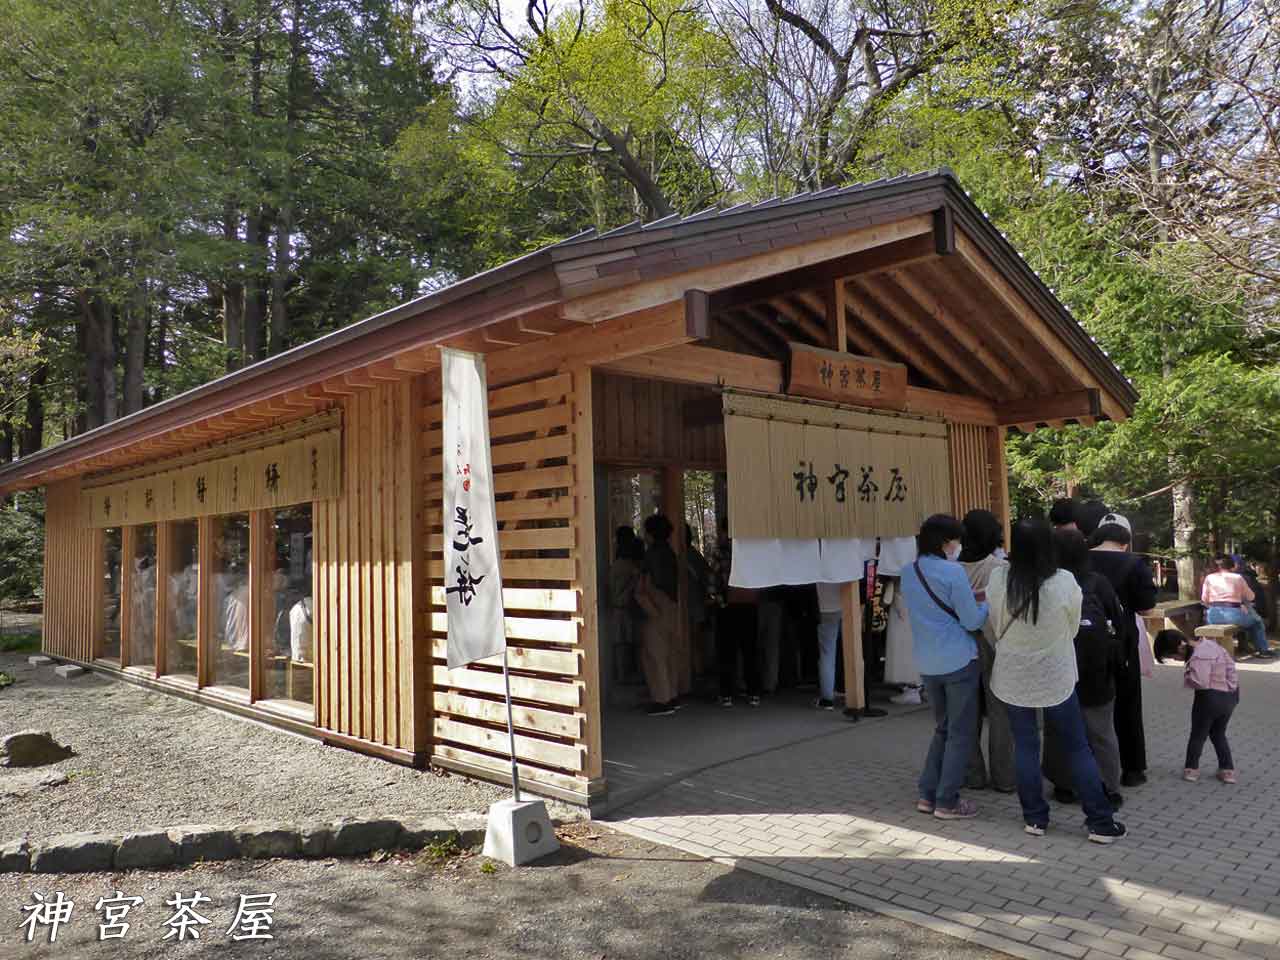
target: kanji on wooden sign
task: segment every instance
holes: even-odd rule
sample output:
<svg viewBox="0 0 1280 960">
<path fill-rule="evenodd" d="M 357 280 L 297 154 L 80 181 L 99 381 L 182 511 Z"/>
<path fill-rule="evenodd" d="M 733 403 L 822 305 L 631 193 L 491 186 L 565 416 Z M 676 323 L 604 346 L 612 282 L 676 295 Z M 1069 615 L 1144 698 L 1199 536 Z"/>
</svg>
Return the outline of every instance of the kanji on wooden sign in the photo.
<svg viewBox="0 0 1280 960">
<path fill-rule="evenodd" d="M 906 405 L 907 369 L 905 365 L 791 342 L 786 391 L 792 395 L 853 405 L 902 410 Z"/>
</svg>

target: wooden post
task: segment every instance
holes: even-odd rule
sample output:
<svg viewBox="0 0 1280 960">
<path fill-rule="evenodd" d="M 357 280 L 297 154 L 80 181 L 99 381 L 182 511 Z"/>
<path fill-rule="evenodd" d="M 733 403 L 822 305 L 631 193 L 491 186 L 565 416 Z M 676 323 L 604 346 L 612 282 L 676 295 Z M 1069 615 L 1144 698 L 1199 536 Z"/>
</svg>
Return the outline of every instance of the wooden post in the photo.
<svg viewBox="0 0 1280 960">
<path fill-rule="evenodd" d="M 172 561 L 172 551 L 171 522 L 165 521 L 156 524 L 155 531 L 156 541 L 155 588 L 154 663 L 154 676 L 163 676 L 167 671 L 167 645 L 165 641 L 168 625 L 169 594 L 167 581 Z"/>
<path fill-rule="evenodd" d="M 826 294 L 825 300 L 827 312 L 826 319 L 830 349 L 840 352 L 847 352 L 846 288 L 844 279 L 838 278 L 831 282 Z"/>
<path fill-rule="evenodd" d="M 844 663 L 844 676 L 846 709 L 862 710 L 866 707 L 865 692 L 865 668 L 863 656 L 862 617 L 860 594 L 860 581 L 841 584 L 842 630 L 842 652 Z"/>
<path fill-rule="evenodd" d="M 136 547 L 136 526 L 123 526 L 121 532 L 120 618 L 120 664 L 122 668 L 128 665 L 129 659 L 128 655 L 131 638 L 133 611 L 132 597 L 133 593 L 134 554 Z"/>
<path fill-rule="evenodd" d="M 1011 535 L 1011 512 L 1008 487 L 1008 472 L 1005 447 L 1005 428 L 1000 426 L 987 427 L 987 458 L 990 474 L 990 509 L 1003 524 L 1005 549 L 1009 547 Z"/>
<path fill-rule="evenodd" d="M 270 511 L 255 510 L 250 513 L 249 546 L 249 583 L 248 612 L 250 620 L 249 656 L 250 668 L 249 696 L 251 703 L 263 698 L 263 661 L 270 647 L 267 611 L 267 604 L 274 599 L 268 595 L 268 587 L 271 581 L 267 537 L 270 526 Z"/>
<path fill-rule="evenodd" d="M 595 491 L 594 424 L 592 372 L 588 366 L 573 370 L 573 416 L 571 427 L 573 438 L 573 453 L 571 458 L 574 505 L 574 549 L 580 622 L 578 641 L 582 654 L 580 716 L 586 753 L 584 770 L 589 780 L 601 780 L 604 776 L 602 727 L 601 688 L 606 679 L 601 674 L 598 583 L 595 519 L 596 511 Z"/>
<path fill-rule="evenodd" d="M 104 602 L 105 598 L 105 565 L 104 561 L 105 549 L 105 531 L 101 528 L 94 528 L 91 532 L 91 548 L 92 552 L 91 567 L 93 571 L 91 582 L 90 612 L 89 633 L 91 660 L 100 658 L 105 630 Z"/>
<path fill-rule="evenodd" d="M 196 674 L 198 687 L 207 686 L 211 681 L 211 674 L 213 631 L 213 617 L 212 574 L 214 561 L 215 518 L 206 515 L 198 519 L 198 545 L 197 549 L 198 567 L 197 606 L 197 657 Z"/>
</svg>

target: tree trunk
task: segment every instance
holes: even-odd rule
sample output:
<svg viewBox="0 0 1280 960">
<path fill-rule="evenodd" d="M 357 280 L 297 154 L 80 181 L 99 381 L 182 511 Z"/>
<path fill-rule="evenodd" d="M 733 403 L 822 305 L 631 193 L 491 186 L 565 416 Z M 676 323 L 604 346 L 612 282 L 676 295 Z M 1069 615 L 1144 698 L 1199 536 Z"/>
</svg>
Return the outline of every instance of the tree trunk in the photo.
<svg viewBox="0 0 1280 960">
<path fill-rule="evenodd" d="M 43 362 L 33 372 L 30 378 L 26 400 L 25 421 L 17 436 L 19 456 L 25 457 L 42 448 L 45 428 L 45 415 L 44 388 L 47 382 L 48 368 Z"/>
<path fill-rule="evenodd" d="M 139 283 L 126 307 L 124 355 L 123 412 L 125 416 L 141 410 L 144 404 L 144 379 L 148 340 L 147 299 L 146 281 Z"/>
<path fill-rule="evenodd" d="M 247 364 L 265 358 L 267 345 L 266 324 L 268 280 L 266 273 L 268 256 L 267 244 L 270 233 L 270 223 L 265 211 L 260 209 L 248 218 L 246 224 L 246 260 L 248 264 L 244 289 L 244 351 Z"/>
</svg>

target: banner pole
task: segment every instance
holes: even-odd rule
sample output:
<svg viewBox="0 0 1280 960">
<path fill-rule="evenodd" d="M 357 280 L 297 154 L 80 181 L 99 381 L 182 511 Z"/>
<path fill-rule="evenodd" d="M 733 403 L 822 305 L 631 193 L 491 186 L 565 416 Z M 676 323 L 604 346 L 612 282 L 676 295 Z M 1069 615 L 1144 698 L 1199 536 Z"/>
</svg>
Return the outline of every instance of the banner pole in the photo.
<svg viewBox="0 0 1280 960">
<path fill-rule="evenodd" d="M 518 804 L 520 801 L 520 792 L 518 768 L 514 730 L 507 647 L 504 642 L 503 653 L 503 674 L 505 690 L 505 698 L 511 762 L 511 773 L 514 799 Z"/>
</svg>

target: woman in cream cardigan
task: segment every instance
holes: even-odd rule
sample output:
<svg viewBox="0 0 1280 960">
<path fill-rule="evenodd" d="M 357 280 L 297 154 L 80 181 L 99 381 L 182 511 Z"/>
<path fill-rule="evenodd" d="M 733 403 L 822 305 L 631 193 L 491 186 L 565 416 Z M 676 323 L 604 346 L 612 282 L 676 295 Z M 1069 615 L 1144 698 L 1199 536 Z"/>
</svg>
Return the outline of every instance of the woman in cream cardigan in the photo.
<svg viewBox="0 0 1280 960">
<path fill-rule="evenodd" d="M 1027 834 L 1043 837 L 1049 821 L 1049 807 L 1044 795 L 1036 711 L 1042 708 L 1045 721 L 1057 737 L 1070 768 L 1073 785 L 1081 799 L 1090 841 L 1108 845 L 1126 834 L 1124 825 L 1116 821 L 1087 739 L 1084 721 L 1075 689 L 1078 678 L 1074 639 L 1080 625 L 1082 592 L 1071 573 L 1058 569 L 1050 525 L 1041 515 L 1020 520 L 1013 528 L 1009 567 L 993 569 L 987 588 L 991 630 L 995 640 L 995 660 L 991 685 L 994 694 L 1006 705 L 1014 741 L 1017 786 Z"/>
</svg>

